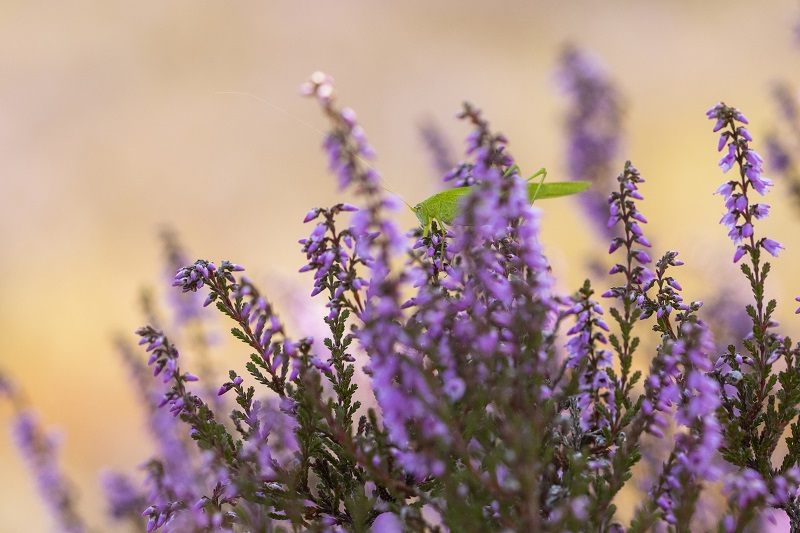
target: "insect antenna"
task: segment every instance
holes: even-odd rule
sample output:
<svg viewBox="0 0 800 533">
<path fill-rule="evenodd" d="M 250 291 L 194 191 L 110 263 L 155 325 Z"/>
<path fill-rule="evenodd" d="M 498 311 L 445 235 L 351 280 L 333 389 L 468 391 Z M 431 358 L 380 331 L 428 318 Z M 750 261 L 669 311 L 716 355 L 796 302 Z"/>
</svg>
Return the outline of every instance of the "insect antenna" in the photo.
<svg viewBox="0 0 800 533">
<path fill-rule="evenodd" d="M 238 95 L 252 98 L 276 110 L 315 131 L 324 137 L 325 133 L 311 124 L 297 116 L 270 102 L 250 93 L 235 91 L 220 91 L 215 93 L 218 95 Z"/>
<path fill-rule="evenodd" d="M 380 185 L 377 186 L 379 187 L 390 194 L 391 194 L 399 199 L 413 212 L 414 208 L 400 195 L 385 187 Z"/>
<path fill-rule="evenodd" d="M 282 108 L 251 93 L 235 91 L 220 91 L 215 93 L 218 95 L 238 95 L 252 98 L 272 108 L 293 119 L 320 134 L 320 136 L 325 137 L 326 133 L 322 131 L 306 121 Z M 362 156 L 356 156 L 361 163 L 367 168 L 374 172 L 380 179 L 385 181 L 380 172 L 371 165 Z M 398 198 L 413 212 L 413 207 L 398 194 L 385 187 L 377 185 L 382 189 Z"/>
</svg>

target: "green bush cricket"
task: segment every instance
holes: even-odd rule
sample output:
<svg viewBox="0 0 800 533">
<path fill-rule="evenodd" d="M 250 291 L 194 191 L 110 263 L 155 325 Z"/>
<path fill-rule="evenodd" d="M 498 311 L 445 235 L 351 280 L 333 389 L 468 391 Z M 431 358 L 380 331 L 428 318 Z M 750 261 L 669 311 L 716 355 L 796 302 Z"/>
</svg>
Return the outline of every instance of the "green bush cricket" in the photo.
<svg viewBox="0 0 800 533">
<path fill-rule="evenodd" d="M 452 225 L 460 209 L 462 200 L 474 190 L 474 186 L 449 189 L 435 194 L 411 208 L 414 212 L 423 230 L 423 236 L 427 237 L 434 221 L 441 227 L 445 224 Z M 547 173 L 546 169 L 542 168 L 529 178 L 528 191 L 529 199 L 532 204 L 537 199 L 553 198 L 575 194 L 582 192 L 590 186 L 592 182 L 586 181 L 560 182 L 544 183 Z M 518 169 L 516 165 L 506 171 L 505 176 Z M 537 177 L 541 177 L 539 181 L 535 183 L 531 180 Z"/>
</svg>

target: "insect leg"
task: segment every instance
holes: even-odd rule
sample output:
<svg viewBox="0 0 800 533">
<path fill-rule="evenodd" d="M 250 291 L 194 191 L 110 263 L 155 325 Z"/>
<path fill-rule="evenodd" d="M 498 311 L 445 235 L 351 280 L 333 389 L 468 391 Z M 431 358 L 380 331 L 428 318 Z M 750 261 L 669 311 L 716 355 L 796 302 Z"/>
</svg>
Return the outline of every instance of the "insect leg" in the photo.
<svg viewBox="0 0 800 533">
<path fill-rule="evenodd" d="M 444 263 L 445 238 L 447 231 L 444 226 L 444 223 L 440 219 L 436 219 L 438 224 L 441 232 L 441 241 L 440 260 L 440 264 L 443 269 Z"/>
<path fill-rule="evenodd" d="M 514 164 L 514 165 L 510 167 L 504 172 L 503 177 L 507 177 L 511 175 L 515 170 L 519 173 L 520 169 L 518 165 Z"/>
<path fill-rule="evenodd" d="M 542 168 L 529 178 L 528 179 L 529 182 L 538 176 L 541 176 L 535 193 L 531 203 L 533 203 L 538 195 L 540 189 L 547 175 L 547 172 L 545 168 Z"/>
<path fill-rule="evenodd" d="M 547 173 L 546 168 L 543 167 L 534 174 L 527 179 L 527 181 L 531 181 L 532 180 L 538 176 L 542 175 L 546 178 Z"/>
</svg>

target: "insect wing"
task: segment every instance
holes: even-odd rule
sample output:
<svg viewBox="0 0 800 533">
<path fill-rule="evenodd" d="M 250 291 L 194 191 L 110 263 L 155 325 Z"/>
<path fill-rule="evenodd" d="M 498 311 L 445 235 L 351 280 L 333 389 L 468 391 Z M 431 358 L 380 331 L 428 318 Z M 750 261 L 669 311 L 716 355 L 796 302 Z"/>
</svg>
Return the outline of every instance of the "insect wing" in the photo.
<svg viewBox="0 0 800 533">
<path fill-rule="evenodd" d="M 572 182 L 553 182 L 540 184 L 538 183 L 530 183 L 528 187 L 529 198 L 532 202 L 535 199 L 541 199 L 554 198 L 576 194 L 584 191 L 590 187 L 592 182 L 586 181 L 576 181 Z"/>
</svg>

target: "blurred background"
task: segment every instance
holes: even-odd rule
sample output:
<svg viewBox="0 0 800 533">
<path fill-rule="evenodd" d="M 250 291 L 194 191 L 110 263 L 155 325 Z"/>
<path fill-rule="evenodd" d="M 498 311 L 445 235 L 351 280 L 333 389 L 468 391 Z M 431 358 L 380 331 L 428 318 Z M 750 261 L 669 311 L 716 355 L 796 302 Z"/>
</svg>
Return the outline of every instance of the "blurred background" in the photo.
<svg viewBox="0 0 800 533">
<path fill-rule="evenodd" d="M 800 6 L 789 0 L 755 4 L 744 0 L 575 2 L 472 1 L 336 2 L 193 2 L 188 0 L 123 2 L 5 0 L 0 5 L 0 242 L 4 268 L 0 281 L 0 368 L 20 386 L 47 426 L 58 427 L 63 435 L 62 464 L 80 494 L 80 508 L 96 531 L 108 527 L 97 473 L 108 466 L 133 472 L 151 453 L 133 386 L 113 345 L 118 335 L 134 343 L 133 331 L 145 322 L 140 303 L 143 288 L 160 298 L 171 290 L 158 232 L 171 227 L 189 252 L 189 259 L 228 260 L 241 264 L 278 304 L 309 294 L 312 280 L 295 272 L 304 264 L 298 241 L 312 229 L 301 221 L 310 208 L 354 199 L 338 192 L 320 145 L 327 125 L 315 102 L 299 97 L 297 87 L 316 69 L 334 76 L 340 103 L 354 107 L 378 156 L 375 164 L 388 189 L 414 204 L 443 188 L 419 133 L 421 123 L 436 123 L 459 155 L 468 129 L 454 118 L 465 99 L 480 107 L 495 130 L 503 131 L 524 174 L 546 165 L 551 180 L 567 180 L 565 123 L 569 100 L 560 92 L 554 72 L 568 42 L 595 56 L 621 95 L 623 142 L 615 175 L 630 158 L 645 177 L 641 209 L 651 223 L 645 228 L 658 256 L 666 249 L 679 250 L 687 266 L 678 272 L 687 300 L 704 300 L 726 281 L 744 282 L 731 262 L 733 247 L 718 221 L 724 211 L 720 197 L 711 195 L 724 178 L 717 166 L 717 138 L 703 113 L 721 99 L 749 117 L 754 148 L 764 154 L 764 138 L 780 120 L 771 90 L 775 81 L 799 82 L 800 48 L 795 38 Z M 543 204 L 543 242 L 565 294 L 575 290 L 586 275 L 586 264 L 606 254 L 607 242 L 589 229 L 574 199 Z M 0 401 L 0 532 L 48 531 L 52 525 L 10 436 L 11 407 Z M 756 230 L 786 245 L 768 283 L 770 295 L 780 298 L 779 318 L 786 333 L 798 335 L 794 296 L 800 294 L 798 212 L 779 183 L 767 201 L 774 211 Z M 246 353 L 235 347 L 217 352 L 211 362 L 217 370 L 244 369 Z M 398 213 L 403 227 L 414 227 L 413 214 Z"/>
</svg>

